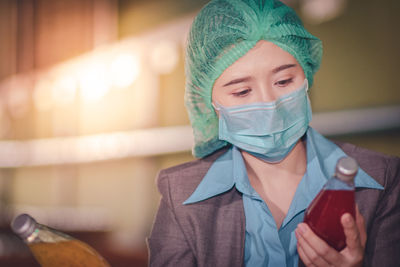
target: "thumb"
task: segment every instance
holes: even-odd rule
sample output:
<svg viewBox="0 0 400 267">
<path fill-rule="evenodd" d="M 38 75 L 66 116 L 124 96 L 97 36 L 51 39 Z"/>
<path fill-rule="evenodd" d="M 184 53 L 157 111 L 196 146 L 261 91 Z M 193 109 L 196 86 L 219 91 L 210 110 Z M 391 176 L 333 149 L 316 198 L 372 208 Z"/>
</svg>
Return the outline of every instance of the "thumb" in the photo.
<svg viewBox="0 0 400 267">
<path fill-rule="evenodd" d="M 360 250 L 362 246 L 361 244 L 360 235 L 357 225 L 354 219 L 349 213 L 345 213 L 341 218 L 341 221 L 346 239 L 346 244 L 349 250 L 352 251 L 356 250 Z"/>
<path fill-rule="evenodd" d="M 359 231 L 360 241 L 363 248 L 365 248 L 366 240 L 367 239 L 365 226 L 365 222 L 364 218 L 360 212 L 357 204 L 356 207 L 356 221 L 357 227 Z"/>
</svg>

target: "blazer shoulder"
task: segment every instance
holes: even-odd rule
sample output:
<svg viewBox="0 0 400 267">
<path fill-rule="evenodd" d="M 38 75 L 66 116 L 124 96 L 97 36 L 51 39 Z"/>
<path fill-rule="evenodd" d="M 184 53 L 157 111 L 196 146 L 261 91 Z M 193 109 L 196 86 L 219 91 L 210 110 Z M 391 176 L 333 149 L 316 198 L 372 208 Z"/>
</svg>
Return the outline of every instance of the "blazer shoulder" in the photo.
<svg viewBox="0 0 400 267">
<path fill-rule="evenodd" d="M 399 164 L 400 160 L 400 158 L 395 156 L 388 155 L 378 152 L 361 147 L 348 143 L 334 141 L 346 154 L 355 158 L 359 161 L 363 163 L 366 162 L 374 162 L 374 164 L 370 164 L 370 167 L 375 167 L 382 168 L 391 163 Z"/>
<path fill-rule="evenodd" d="M 387 185 L 400 180 L 400 159 L 399 157 L 387 155 L 379 152 L 374 151 L 347 143 L 335 142 L 346 154 L 356 159 L 362 169 L 371 176 L 376 179 L 379 183 L 385 187 Z"/>
<path fill-rule="evenodd" d="M 211 166 L 215 160 L 225 152 L 228 150 L 223 148 L 208 156 L 168 168 L 160 171 L 157 180 L 157 186 L 160 192 L 163 197 L 169 196 L 173 202 L 177 201 L 178 203 L 182 203 L 184 201 L 192 194 L 208 171 Z"/>
</svg>

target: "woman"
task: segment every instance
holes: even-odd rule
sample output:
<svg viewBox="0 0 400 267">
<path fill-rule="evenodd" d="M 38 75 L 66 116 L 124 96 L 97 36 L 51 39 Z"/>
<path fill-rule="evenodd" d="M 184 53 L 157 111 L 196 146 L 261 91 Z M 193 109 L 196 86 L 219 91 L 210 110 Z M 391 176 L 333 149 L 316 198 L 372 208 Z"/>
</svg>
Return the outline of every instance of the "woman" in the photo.
<svg viewBox="0 0 400 267">
<path fill-rule="evenodd" d="M 400 261 L 400 212 L 399 197 L 400 162 L 398 158 L 384 156 L 346 144 L 334 144 L 309 127 L 311 109 L 307 92 L 319 67 L 322 54 L 322 42 L 305 30 L 293 10 L 276 0 L 215 0 L 206 5 L 194 20 L 189 37 L 186 58 L 187 81 L 185 99 L 195 137 L 194 155 L 201 159 L 161 171 L 157 184 L 163 197 L 149 241 L 151 266 L 290 266 L 301 264 L 308 266 L 374 266 L 397 266 Z M 337 252 L 314 234 L 303 221 L 305 209 L 331 175 L 337 160 L 346 154 L 355 158 L 361 167 L 355 179 L 357 208 L 356 219 L 349 214 L 342 215 L 341 220 L 346 237 L 346 248 Z"/>
</svg>

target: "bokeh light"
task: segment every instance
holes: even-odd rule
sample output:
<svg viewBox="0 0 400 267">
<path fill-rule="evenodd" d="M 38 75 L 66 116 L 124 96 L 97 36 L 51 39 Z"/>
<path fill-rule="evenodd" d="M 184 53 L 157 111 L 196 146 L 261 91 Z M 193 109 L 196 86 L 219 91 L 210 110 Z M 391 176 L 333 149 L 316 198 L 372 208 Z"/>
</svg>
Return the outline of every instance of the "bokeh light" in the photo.
<svg viewBox="0 0 400 267">
<path fill-rule="evenodd" d="M 133 83 L 137 78 L 140 72 L 140 63 L 139 59 L 137 55 L 132 53 L 124 53 L 116 56 L 112 62 L 111 61 L 110 72 L 113 86 L 119 88 L 123 88 L 127 87 Z"/>
<path fill-rule="evenodd" d="M 84 68 L 79 78 L 79 83 L 80 93 L 83 101 L 86 102 L 91 103 L 99 101 L 102 97 L 106 95 L 109 90 L 111 85 L 110 81 L 110 77 L 105 63 L 100 60 L 96 61 Z"/>
<path fill-rule="evenodd" d="M 167 74 L 171 72 L 176 66 L 178 62 L 179 57 L 178 50 L 176 43 L 168 40 L 163 40 L 154 46 L 150 55 L 150 60 L 152 67 L 157 73 L 162 74 Z"/>
<path fill-rule="evenodd" d="M 73 75 L 67 74 L 63 76 L 62 76 L 55 82 L 53 87 L 52 88 L 52 95 L 53 99 L 57 104 L 62 105 L 67 105 L 73 103 L 74 99 L 75 99 L 77 86 L 77 81 L 76 79 Z"/>
<path fill-rule="evenodd" d="M 33 96 L 32 94 L 33 100 L 34 105 L 38 111 L 45 111 L 50 110 L 53 106 L 53 102 L 52 97 L 53 93 L 51 87 L 52 89 L 52 83 L 48 78 L 44 77 L 43 78 L 37 81 L 34 87 Z"/>
</svg>

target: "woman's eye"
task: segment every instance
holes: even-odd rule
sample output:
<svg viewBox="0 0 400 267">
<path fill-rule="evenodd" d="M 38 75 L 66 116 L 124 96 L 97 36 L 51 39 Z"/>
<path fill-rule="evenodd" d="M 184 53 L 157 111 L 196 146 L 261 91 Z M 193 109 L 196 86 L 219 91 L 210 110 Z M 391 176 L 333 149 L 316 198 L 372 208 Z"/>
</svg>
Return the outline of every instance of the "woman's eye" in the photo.
<svg viewBox="0 0 400 267">
<path fill-rule="evenodd" d="M 251 91 L 251 89 L 246 89 L 236 92 L 235 92 L 231 94 L 237 97 L 242 97 L 248 95 Z"/>
<path fill-rule="evenodd" d="M 275 85 L 280 86 L 286 86 L 290 84 L 292 81 L 293 83 L 293 78 L 289 78 L 291 79 L 281 80 L 276 82 Z"/>
</svg>

